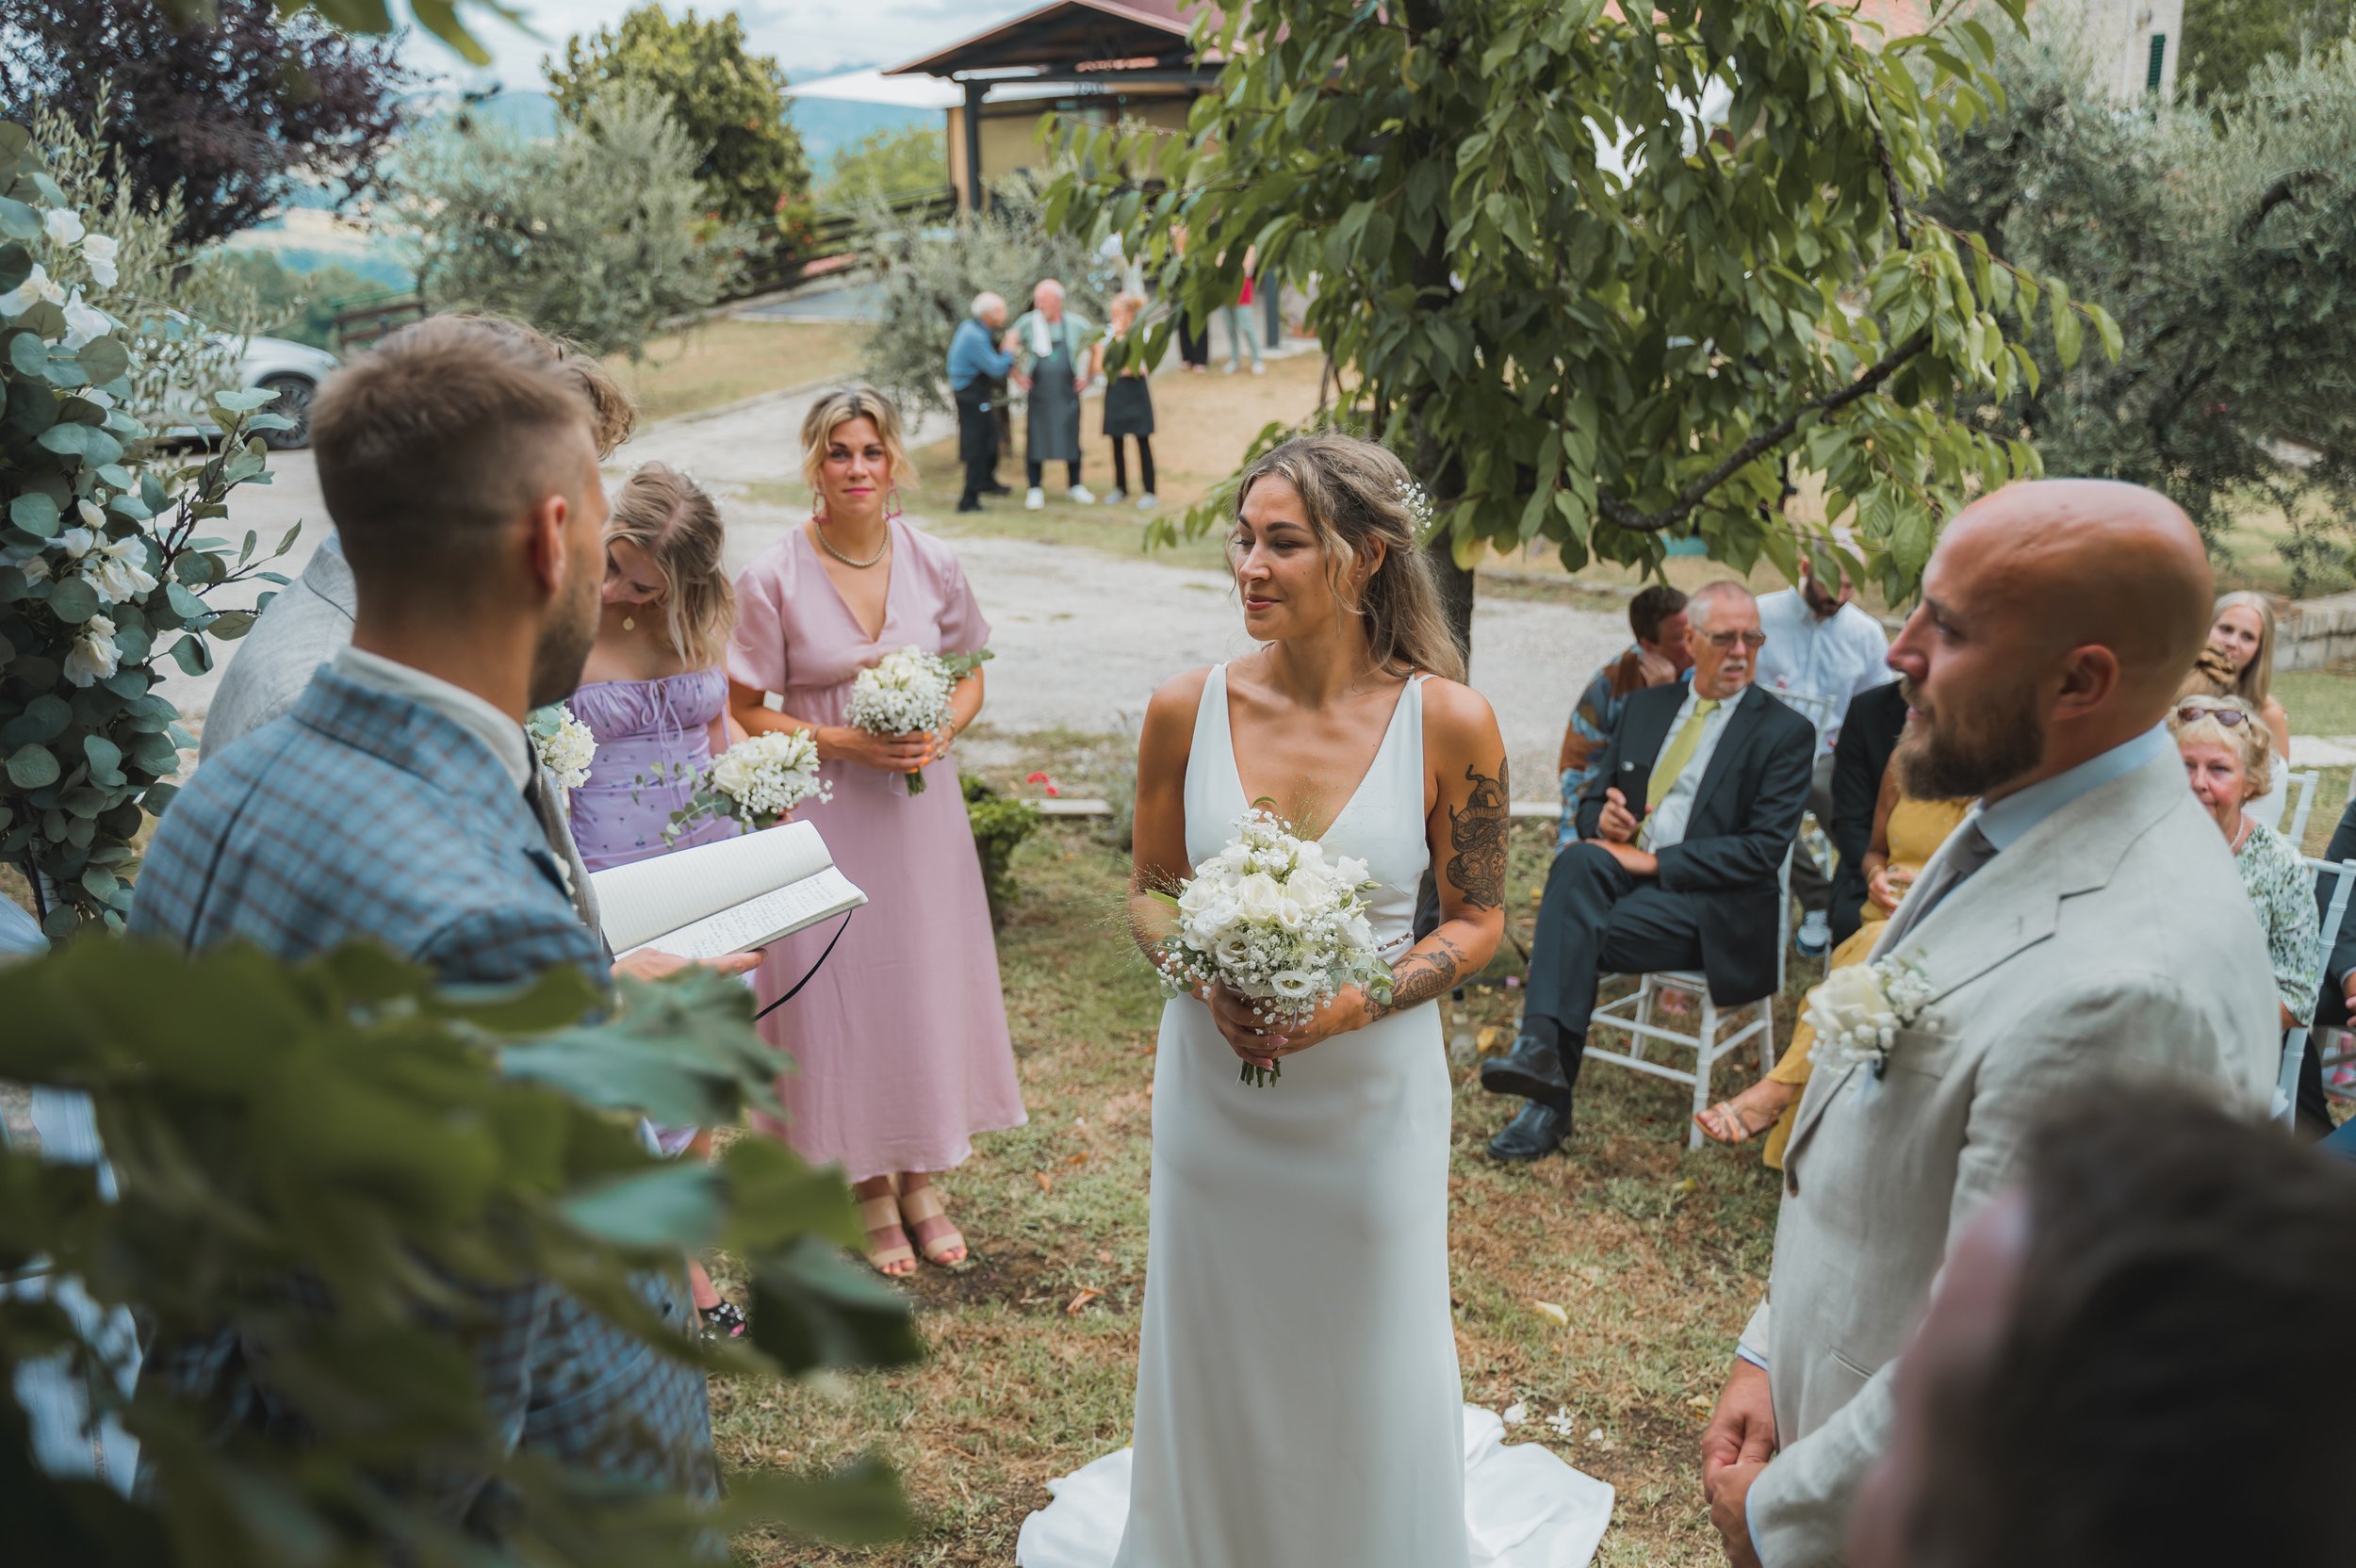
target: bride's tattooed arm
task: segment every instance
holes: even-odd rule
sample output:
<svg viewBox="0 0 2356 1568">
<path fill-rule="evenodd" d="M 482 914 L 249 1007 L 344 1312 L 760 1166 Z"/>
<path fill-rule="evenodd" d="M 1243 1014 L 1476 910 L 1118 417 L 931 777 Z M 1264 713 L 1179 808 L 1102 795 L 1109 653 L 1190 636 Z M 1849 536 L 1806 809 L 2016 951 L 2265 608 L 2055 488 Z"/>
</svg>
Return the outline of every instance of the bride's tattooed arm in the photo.
<svg viewBox="0 0 2356 1568">
<path fill-rule="evenodd" d="M 1449 806 L 1449 838 L 1453 852 L 1444 873 L 1465 905 L 1478 909 L 1502 908 L 1509 817 L 1510 787 L 1508 762 L 1501 757 L 1494 776 L 1483 775 L 1473 765 L 1464 771 L 1471 789 L 1463 808 Z"/>
<path fill-rule="evenodd" d="M 1403 958 L 1394 972 L 1393 990 L 1388 1003 L 1367 1000 L 1368 1019 L 1371 1022 L 1431 1000 L 1459 984 L 1465 964 L 1463 947 L 1445 934 L 1437 933 Z"/>
</svg>

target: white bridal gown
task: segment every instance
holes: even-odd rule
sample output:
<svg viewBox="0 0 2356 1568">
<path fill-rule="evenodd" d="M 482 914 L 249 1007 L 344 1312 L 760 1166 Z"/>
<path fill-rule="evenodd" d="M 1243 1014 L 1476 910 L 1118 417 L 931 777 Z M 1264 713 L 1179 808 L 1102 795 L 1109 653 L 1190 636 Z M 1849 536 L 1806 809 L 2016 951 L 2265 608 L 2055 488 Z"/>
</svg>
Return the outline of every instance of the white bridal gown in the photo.
<svg viewBox="0 0 2356 1568">
<path fill-rule="evenodd" d="M 1133 1446 L 1051 1484 L 1052 1506 L 1027 1518 L 1017 1544 L 1020 1568 L 1577 1568 L 1589 1561 L 1610 1517 L 1613 1492 L 1534 1445 L 1502 1447 L 1497 1417 L 1463 1404 L 1449 1295 L 1447 1223 L 1451 1092 L 1437 1008 L 1429 1003 L 1284 1059 L 1283 1076 L 1265 1087 L 1239 1083 L 1239 1063 L 1199 1001 L 1179 997 L 1163 1014 L 1154 1084 L 1149 1252 Z M 1330 852 L 1364 858 L 1381 887 L 1369 901 L 1389 957 L 1406 951 L 1418 883 L 1426 866 L 1421 681 L 1405 689 L 1368 776 L 1322 839 Z M 1200 704 L 1185 789 L 1187 855 L 1197 864 L 1224 847 L 1247 804 L 1236 774 L 1222 668 L 1211 671 Z"/>
</svg>

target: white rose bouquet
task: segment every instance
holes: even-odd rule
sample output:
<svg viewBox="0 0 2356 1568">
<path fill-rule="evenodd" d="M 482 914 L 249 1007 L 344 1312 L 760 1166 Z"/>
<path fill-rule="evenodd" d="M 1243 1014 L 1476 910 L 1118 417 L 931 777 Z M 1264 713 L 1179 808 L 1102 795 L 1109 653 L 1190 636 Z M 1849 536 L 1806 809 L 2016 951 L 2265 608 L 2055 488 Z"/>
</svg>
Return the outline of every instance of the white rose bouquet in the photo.
<svg viewBox="0 0 2356 1568">
<path fill-rule="evenodd" d="M 588 779 L 597 746 L 593 733 L 571 711 L 567 704 L 560 703 L 532 710 L 526 725 L 539 760 L 561 787 L 568 791 L 581 787 Z"/>
<path fill-rule="evenodd" d="M 1393 982 L 1368 917 L 1366 893 L 1375 888 L 1363 859 L 1328 854 L 1317 840 L 1302 838 L 1263 803 L 1256 803 L 1239 822 L 1237 838 L 1201 866 L 1175 896 L 1160 895 L 1178 914 L 1177 931 L 1160 945 L 1161 968 L 1173 991 L 1206 985 L 1222 986 L 1253 1003 L 1254 1015 L 1277 1026 L 1303 1024 L 1347 986 L 1361 985 L 1378 1001 L 1388 1001 Z M 1281 1074 L 1281 1066 L 1261 1070 L 1246 1063 L 1241 1080 L 1259 1086 Z"/>
<path fill-rule="evenodd" d="M 713 763 L 687 806 L 673 814 L 663 835 L 668 843 L 702 821 L 733 816 L 751 832 L 776 825 L 795 808 L 811 799 L 827 800 L 832 789 L 820 777 L 820 758 L 812 732 L 762 731 L 730 746 Z"/>
<path fill-rule="evenodd" d="M 1807 997 L 1804 1016 L 1818 1037 L 1810 1060 L 1840 1070 L 1860 1063 L 1870 1066 L 1876 1079 L 1885 1073 L 1898 1029 L 1913 1025 L 1926 1010 L 1933 994 L 1930 982 L 1920 967 L 1907 959 L 1889 958 L 1834 969 Z"/>
<path fill-rule="evenodd" d="M 855 678 L 845 721 L 856 728 L 876 735 L 894 736 L 937 730 L 948 718 L 955 688 L 968 674 L 993 656 L 986 649 L 968 654 L 936 655 L 911 645 L 888 655 Z M 909 795 L 923 792 L 926 786 L 921 770 L 905 776 Z"/>
</svg>

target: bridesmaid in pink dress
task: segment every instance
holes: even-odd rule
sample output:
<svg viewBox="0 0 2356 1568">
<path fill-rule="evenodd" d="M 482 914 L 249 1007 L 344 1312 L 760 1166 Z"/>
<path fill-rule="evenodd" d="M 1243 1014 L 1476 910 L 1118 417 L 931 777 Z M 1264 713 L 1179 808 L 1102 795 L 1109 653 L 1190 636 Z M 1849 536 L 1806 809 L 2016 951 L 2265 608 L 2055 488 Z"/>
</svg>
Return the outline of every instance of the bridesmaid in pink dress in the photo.
<svg viewBox="0 0 2356 1568">
<path fill-rule="evenodd" d="M 813 730 L 833 798 L 800 808 L 820 830 L 844 874 L 869 894 L 825 965 L 797 996 L 762 1021 L 763 1037 L 794 1059 L 777 1085 L 788 1120 L 764 1126 L 815 1163 L 841 1163 L 857 1186 L 873 1265 L 894 1278 L 916 1268 L 910 1234 L 929 1263 L 962 1263 L 967 1249 L 931 1178 L 966 1159 L 973 1133 L 1016 1128 L 1027 1119 L 1017 1085 L 987 899 L 949 744 L 981 709 L 985 683 L 978 670 L 959 684 L 949 721 L 937 733 L 878 738 L 843 724 L 852 683 L 860 669 L 906 645 L 939 653 L 980 650 L 990 630 L 953 551 L 898 518 L 897 480 L 910 474 L 895 408 L 870 387 L 847 387 L 821 396 L 803 424 L 804 472 L 814 493 L 812 517 L 754 561 L 737 581 L 738 618 L 728 662 L 730 713 L 748 730 Z M 772 946 L 756 980 L 762 1005 L 785 991 L 817 961 L 835 927 L 831 922 Z M 922 767 L 928 788 L 911 797 L 903 776 Z"/>
</svg>

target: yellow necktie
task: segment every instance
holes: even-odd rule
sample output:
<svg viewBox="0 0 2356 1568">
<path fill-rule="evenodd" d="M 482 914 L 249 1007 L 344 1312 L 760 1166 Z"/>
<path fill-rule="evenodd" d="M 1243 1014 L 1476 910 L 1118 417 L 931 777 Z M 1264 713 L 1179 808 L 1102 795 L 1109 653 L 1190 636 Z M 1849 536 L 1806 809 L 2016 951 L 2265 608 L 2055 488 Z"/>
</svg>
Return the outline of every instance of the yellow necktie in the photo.
<svg viewBox="0 0 2356 1568">
<path fill-rule="evenodd" d="M 1670 792 L 1678 777 L 1691 761 L 1697 748 L 1707 717 L 1721 705 L 1716 699 L 1698 699 L 1693 713 L 1658 759 L 1648 780 L 1646 807 L 1648 812 L 1657 808 Z"/>
</svg>

